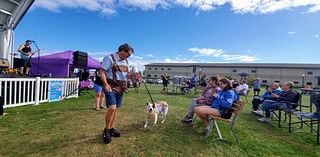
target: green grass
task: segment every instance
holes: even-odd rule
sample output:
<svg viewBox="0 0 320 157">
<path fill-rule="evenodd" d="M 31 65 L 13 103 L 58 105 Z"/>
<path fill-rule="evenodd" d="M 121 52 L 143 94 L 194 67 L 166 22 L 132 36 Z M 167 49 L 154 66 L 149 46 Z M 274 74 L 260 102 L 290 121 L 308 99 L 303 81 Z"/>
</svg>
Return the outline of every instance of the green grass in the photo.
<svg viewBox="0 0 320 157">
<path fill-rule="evenodd" d="M 122 133 L 122 137 L 113 140 L 112 143 L 107 145 L 102 143 L 102 130 L 104 126 L 104 111 L 94 111 L 93 106 L 94 99 L 89 93 L 83 94 L 77 99 L 70 99 L 60 102 L 43 104 L 36 106 L 29 106 L 6 109 L 5 112 L 8 114 L 0 118 L 0 156 L 98 156 L 144 156 L 148 157 L 159 156 L 184 156 L 188 157 L 225 156 L 320 156 L 319 146 L 316 145 L 316 138 L 315 134 L 310 134 L 307 129 L 296 131 L 289 133 L 287 128 L 278 128 L 276 121 L 271 125 L 259 123 L 256 116 L 250 113 L 252 103 L 246 104 L 245 109 L 241 114 L 236 125 L 236 130 L 240 139 L 240 145 L 237 144 L 233 136 L 229 130 L 229 125 L 219 122 L 221 131 L 229 143 L 219 142 L 213 142 L 217 136 L 214 131 L 212 135 L 207 141 L 204 137 L 205 133 L 205 129 L 202 122 L 198 119 L 191 125 L 183 125 L 180 121 L 185 114 L 193 95 L 160 94 L 160 85 L 149 85 L 153 98 L 157 100 L 165 100 L 169 102 L 170 106 L 167 122 L 154 126 L 150 125 L 145 129 L 143 128 L 145 113 L 145 103 L 149 101 L 149 96 L 142 85 L 138 94 L 132 89 L 129 93 L 125 95 L 124 104 L 117 117 L 116 126 Z M 303 97 L 303 103 L 308 104 L 308 97 Z M 251 96 L 249 96 L 249 103 L 251 100 Z"/>
</svg>

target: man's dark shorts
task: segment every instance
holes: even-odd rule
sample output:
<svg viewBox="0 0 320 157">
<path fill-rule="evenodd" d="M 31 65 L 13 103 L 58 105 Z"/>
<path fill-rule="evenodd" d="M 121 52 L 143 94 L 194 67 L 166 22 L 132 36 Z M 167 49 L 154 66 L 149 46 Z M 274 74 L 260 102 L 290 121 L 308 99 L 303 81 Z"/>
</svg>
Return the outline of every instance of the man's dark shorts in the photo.
<svg viewBox="0 0 320 157">
<path fill-rule="evenodd" d="M 116 105 L 117 108 L 120 108 L 122 105 L 122 98 L 123 94 L 122 93 L 120 94 L 113 92 L 105 92 L 105 94 L 106 106 L 108 107 L 112 105 Z"/>
</svg>

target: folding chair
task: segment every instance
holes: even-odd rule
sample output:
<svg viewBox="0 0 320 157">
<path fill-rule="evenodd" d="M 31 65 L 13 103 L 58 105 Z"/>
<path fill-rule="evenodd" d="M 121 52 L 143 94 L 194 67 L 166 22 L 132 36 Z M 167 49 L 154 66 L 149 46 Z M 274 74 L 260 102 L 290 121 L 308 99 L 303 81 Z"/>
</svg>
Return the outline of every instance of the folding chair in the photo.
<svg viewBox="0 0 320 157">
<path fill-rule="evenodd" d="M 306 106 L 301 105 L 301 100 L 302 96 L 301 94 L 297 92 L 297 96 L 295 97 L 294 102 L 279 101 L 287 104 L 289 108 L 285 109 L 274 109 L 270 111 L 277 117 L 278 125 L 278 127 L 281 128 L 281 113 L 283 112 L 285 113 L 285 117 L 284 121 L 286 121 L 288 115 L 289 119 L 288 125 L 289 127 L 289 132 L 291 132 L 292 116 L 293 113 L 297 111 L 301 111 L 302 109 L 302 107 L 308 107 Z M 275 112 L 278 111 L 278 114 Z"/>
<path fill-rule="evenodd" d="M 231 124 L 231 125 L 230 129 L 236 139 L 237 143 L 240 144 L 239 139 L 235 132 L 235 126 L 236 120 L 238 116 L 242 110 L 245 104 L 245 103 L 240 100 L 237 101 L 237 102 L 233 104 L 232 111 L 232 115 L 229 119 L 221 118 L 223 117 L 212 116 L 214 115 L 209 116 L 209 128 L 207 132 L 206 137 L 207 138 L 211 135 L 213 126 L 213 122 L 216 129 L 218 136 L 219 137 L 215 140 L 221 140 L 225 141 L 225 139 L 223 138 L 217 122 L 219 120 L 220 120 L 227 123 Z"/>
<path fill-rule="evenodd" d="M 316 131 L 317 139 L 317 145 L 319 145 L 319 134 L 320 128 L 319 130 L 320 120 L 320 95 L 311 95 L 310 98 L 310 106 L 312 109 L 312 104 L 315 104 L 317 109 L 317 111 L 313 113 L 312 112 L 312 110 L 310 110 L 311 112 L 297 112 L 293 113 L 300 119 L 300 122 L 291 123 L 294 124 L 299 123 L 304 124 L 310 128 L 310 132 L 315 131 Z M 317 124 L 317 129 L 313 129 L 313 124 Z"/>
</svg>

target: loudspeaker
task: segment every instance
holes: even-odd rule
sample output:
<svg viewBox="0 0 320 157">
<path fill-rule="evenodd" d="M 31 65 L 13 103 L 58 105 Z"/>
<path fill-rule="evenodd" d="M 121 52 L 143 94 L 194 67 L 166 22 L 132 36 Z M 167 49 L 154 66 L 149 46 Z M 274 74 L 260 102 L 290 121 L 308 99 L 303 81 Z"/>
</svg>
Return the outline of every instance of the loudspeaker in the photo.
<svg viewBox="0 0 320 157">
<path fill-rule="evenodd" d="M 73 63 L 75 66 L 82 67 L 87 67 L 88 58 L 88 54 L 85 52 L 80 51 L 77 51 L 73 52 Z"/>
</svg>

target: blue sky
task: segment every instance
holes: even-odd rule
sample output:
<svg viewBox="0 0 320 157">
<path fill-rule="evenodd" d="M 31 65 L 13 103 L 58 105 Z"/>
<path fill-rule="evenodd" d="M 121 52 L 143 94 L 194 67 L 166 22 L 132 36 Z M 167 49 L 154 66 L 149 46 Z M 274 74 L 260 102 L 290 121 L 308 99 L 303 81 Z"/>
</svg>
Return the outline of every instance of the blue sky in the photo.
<svg viewBox="0 0 320 157">
<path fill-rule="evenodd" d="M 142 66 L 149 63 L 160 62 L 173 62 L 178 63 L 193 62 L 210 63 L 214 62 L 243 63 L 319 63 L 320 41 L 320 0 L 208 0 L 68 0 L 37 0 L 15 30 L 15 49 L 27 39 L 35 40 L 44 54 L 59 52 L 66 50 L 80 50 L 85 51 L 99 60 L 108 53 L 115 52 L 120 44 L 127 42 L 135 48 L 135 54 L 129 59 L 132 65 Z"/>
</svg>

